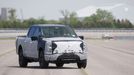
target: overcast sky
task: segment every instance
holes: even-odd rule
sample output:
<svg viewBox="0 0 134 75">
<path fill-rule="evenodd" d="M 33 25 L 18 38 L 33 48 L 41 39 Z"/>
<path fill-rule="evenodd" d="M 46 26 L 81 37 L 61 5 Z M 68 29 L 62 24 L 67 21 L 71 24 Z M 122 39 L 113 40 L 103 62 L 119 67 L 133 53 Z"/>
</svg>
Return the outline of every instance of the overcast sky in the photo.
<svg viewBox="0 0 134 75">
<path fill-rule="evenodd" d="M 134 16 L 133 18 L 134 14 L 133 15 L 134 11 L 134 0 L 0 0 L 0 8 L 5 7 L 11 8 L 15 8 L 17 11 L 17 17 L 20 18 L 21 18 L 21 11 L 22 9 L 23 18 L 26 19 L 31 17 L 38 18 L 43 17 L 47 19 L 57 19 L 61 17 L 60 9 L 61 10 L 66 10 L 64 9 L 71 11 L 75 11 L 80 17 L 90 15 L 96 11 L 96 9 L 100 8 L 103 9 L 113 12 L 113 15 L 117 18 L 126 18 L 134 22 Z"/>
</svg>

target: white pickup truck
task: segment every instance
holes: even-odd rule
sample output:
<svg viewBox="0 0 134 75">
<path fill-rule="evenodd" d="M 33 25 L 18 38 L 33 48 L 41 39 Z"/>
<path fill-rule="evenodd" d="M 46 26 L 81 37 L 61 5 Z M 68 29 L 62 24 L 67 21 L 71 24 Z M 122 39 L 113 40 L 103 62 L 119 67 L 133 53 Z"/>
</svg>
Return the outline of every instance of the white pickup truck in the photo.
<svg viewBox="0 0 134 75">
<path fill-rule="evenodd" d="M 40 67 L 43 68 L 47 68 L 50 62 L 51 63 L 55 63 L 57 67 L 63 67 L 64 64 L 69 63 L 77 63 L 78 68 L 85 68 L 87 64 L 86 51 L 86 49 L 84 41 L 83 42 L 84 37 L 82 36 L 77 36 L 73 29 L 66 25 L 50 24 L 38 24 L 36 25 L 32 25 L 29 29 L 27 36 L 18 36 L 16 40 L 16 51 L 19 57 L 19 66 L 21 67 L 25 67 L 27 66 L 29 62 L 39 62 Z"/>
</svg>

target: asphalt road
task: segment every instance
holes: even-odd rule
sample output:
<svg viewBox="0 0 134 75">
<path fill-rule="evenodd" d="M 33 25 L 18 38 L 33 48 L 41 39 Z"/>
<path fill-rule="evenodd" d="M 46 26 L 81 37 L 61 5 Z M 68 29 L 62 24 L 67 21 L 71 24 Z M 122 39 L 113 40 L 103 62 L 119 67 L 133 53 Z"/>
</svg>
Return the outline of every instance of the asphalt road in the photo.
<svg viewBox="0 0 134 75">
<path fill-rule="evenodd" d="M 15 40 L 0 40 L 0 75 L 134 75 L 134 41 L 132 40 L 85 40 L 87 44 L 88 48 L 88 63 L 87 68 L 83 70 L 84 69 L 78 69 L 76 65 L 77 64 L 67 64 L 62 68 L 57 68 L 56 69 L 55 64 L 50 64 L 50 67 L 47 69 L 40 69 L 38 66 L 40 65 L 37 63 L 30 63 L 27 68 L 20 68 L 18 65 L 18 58 L 15 52 Z"/>
</svg>

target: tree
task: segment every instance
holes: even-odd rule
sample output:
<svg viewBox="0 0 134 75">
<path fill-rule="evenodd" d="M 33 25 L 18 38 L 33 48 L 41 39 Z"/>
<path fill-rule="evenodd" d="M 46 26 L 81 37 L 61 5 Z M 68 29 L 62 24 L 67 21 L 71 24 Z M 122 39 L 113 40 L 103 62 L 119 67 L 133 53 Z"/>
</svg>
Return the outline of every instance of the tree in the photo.
<svg viewBox="0 0 134 75">
<path fill-rule="evenodd" d="M 9 20 L 14 21 L 16 20 L 16 10 L 12 8 L 8 11 L 9 15 Z"/>
<path fill-rule="evenodd" d="M 94 14 L 90 16 L 85 18 L 83 21 L 83 26 L 84 28 L 88 27 L 89 28 L 94 27 L 92 28 L 96 27 L 97 20 L 97 16 L 96 18 L 95 14 Z"/>
<path fill-rule="evenodd" d="M 103 28 L 101 27 L 105 28 L 104 27 L 110 28 L 108 27 L 114 27 L 112 26 L 113 24 L 112 23 L 114 19 L 114 17 L 111 12 L 109 12 L 105 10 L 97 9 L 96 13 L 91 15 L 91 16 L 85 18 L 83 22 L 85 23 L 83 23 L 84 25 L 85 26 L 90 27 L 94 27 L 97 28 L 95 27 Z"/>
<path fill-rule="evenodd" d="M 124 28 L 132 28 L 133 27 L 132 23 L 128 20 L 126 19 L 122 19 L 121 22 L 121 27 Z"/>
<path fill-rule="evenodd" d="M 114 17 L 111 12 L 105 11 L 107 10 L 97 9 L 96 14 L 97 19 L 100 21 L 113 21 Z"/>
<path fill-rule="evenodd" d="M 79 23 L 79 21 L 76 13 L 74 12 L 73 12 L 69 14 L 69 22 L 71 26 L 72 24 L 72 27 L 77 27 Z"/>
<path fill-rule="evenodd" d="M 60 13 L 62 14 L 63 18 L 60 20 L 47 20 L 42 17 L 43 18 L 37 18 L 39 19 L 32 18 L 26 19 L 22 22 L 21 20 L 17 19 L 16 18 L 16 11 L 15 9 L 11 9 L 9 12 L 9 19 L 11 19 L 6 21 L 0 20 L 0 28 L 27 28 L 34 24 L 49 24 L 47 23 L 52 24 L 65 24 L 70 25 L 75 28 L 134 28 L 134 26 L 129 20 L 125 19 L 118 19 L 114 18 L 114 17 L 111 12 L 104 10 L 98 9 L 95 14 L 93 14 L 90 16 L 83 18 L 85 19 L 81 18 L 78 18 L 76 13 L 74 12 L 70 12 L 66 10 L 61 10 Z M 80 19 L 82 20 L 79 20 Z"/>
<path fill-rule="evenodd" d="M 77 27 L 79 22 L 77 15 L 75 12 L 70 12 L 66 10 L 61 10 L 61 13 L 63 17 L 63 19 L 61 19 L 61 22 L 64 24 L 71 25 L 73 27 Z"/>
<path fill-rule="evenodd" d="M 65 10 L 62 10 L 60 11 L 63 17 L 62 21 L 63 21 L 64 24 L 69 24 L 69 19 L 68 21 L 69 17 L 69 11 Z"/>
</svg>

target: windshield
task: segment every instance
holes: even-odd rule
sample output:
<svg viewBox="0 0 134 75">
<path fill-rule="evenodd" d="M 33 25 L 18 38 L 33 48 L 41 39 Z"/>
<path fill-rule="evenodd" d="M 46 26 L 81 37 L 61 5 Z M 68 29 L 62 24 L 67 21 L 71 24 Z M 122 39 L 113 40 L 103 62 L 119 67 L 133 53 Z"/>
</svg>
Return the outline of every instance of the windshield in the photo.
<svg viewBox="0 0 134 75">
<path fill-rule="evenodd" d="M 77 37 L 77 35 L 75 33 L 70 27 L 66 26 L 49 26 L 47 27 L 43 27 L 42 29 L 43 35 L 45 38 L 58 37 Z"/>
</svg>

